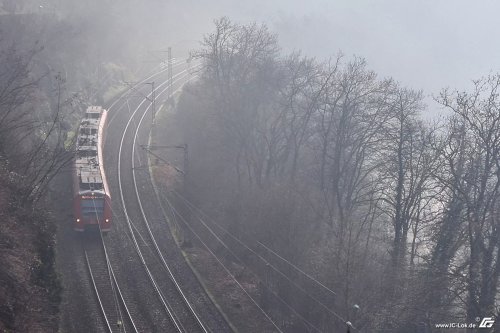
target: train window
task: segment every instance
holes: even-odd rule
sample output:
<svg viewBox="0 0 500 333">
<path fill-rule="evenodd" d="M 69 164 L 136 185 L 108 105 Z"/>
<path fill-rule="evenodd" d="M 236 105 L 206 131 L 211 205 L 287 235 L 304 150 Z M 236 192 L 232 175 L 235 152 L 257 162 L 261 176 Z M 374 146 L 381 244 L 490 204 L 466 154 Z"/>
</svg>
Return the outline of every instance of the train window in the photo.
<svg viewBox="0 0 500 333">
<path fill-rule="evenodd" d="M 87 113 L 86 116 L 86 118 L 93 119 L 99 119 L 100 115 L 99 113 Z"/>
<path fill-rule="evenodd" d="M 80 158 L 91 157 L 95 157 L 97 156 L 97 152 L 94 150 L 79 150 L 78 153 L 78 157 Z"/>
<path fill-rule="evenodd" d="M 101 183 L 81 183 L 80 185 L 80 189 L 83 190 L 103 190 L 103 184 Z"/>
<path fill-rule="evenodd" d="M 104 212 L 104 199 L 102 198 L 98 198 L 94 199 L 83 199 L 81 202 L 82 215 L 86 217 L 102 218 L 102 216 Z"/>
</svg>

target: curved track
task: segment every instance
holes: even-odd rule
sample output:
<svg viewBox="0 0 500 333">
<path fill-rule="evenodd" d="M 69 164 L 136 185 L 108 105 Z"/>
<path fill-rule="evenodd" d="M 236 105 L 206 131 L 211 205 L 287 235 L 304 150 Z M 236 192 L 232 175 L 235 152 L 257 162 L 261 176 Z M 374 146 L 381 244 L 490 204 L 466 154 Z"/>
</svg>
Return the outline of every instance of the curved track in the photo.
<svg viewBox="0 0 500 333">
<path fill-rule="evenodd" d="M 167 224 L 158 210 L 159 204 L 154 202 L 155 196 L 149 181 L 148 167 L 141 163 L 148 160 L 145 151 L 135 148 L 141 143 L 146 143 L 150 128 L 145 120 L 150 112 L 150 93 L 140 93 L 141 86 L 137 84 L 136 88 L 142 98 L 124 93 L 108 107 L 111 118 L 108 127 L 104 151 L 105 165 L 113 199 L 113 207 L 114 223 L 112 231 L 107 235 L 105 251 L 109 275 L 116 284 L 114 290 L 118 290 L 120 296 L 108 295 L 101 297 L 102 308 L 111 308 L 112 299 L 127 299 L 127 310 L 112 316 L 108 315 L 107 331 L 118 332 L 111 323 L 122 321 L 125 332 L 231 332 L 229 326 L 210 300 L 185 262 L 180 251 L 174 241 L 164 235 L 170 235 Z M 165 71 L 159 71 L 143 81 L 154 79 L 158 84 L 155 92 L 157 99 L 166 98 L 169 91 L 180 87 L 192 77 L 180 62 L 174 73 L 171 90 Z M 132 313 L 135 323 L 124 315 Z M 103 313 L 112 312 L 103 309 Z"/>
<path fill-rule="evenodd" d="M 153 273 L 152 271 L 158 271 L 156 267 L 148 266 L 147 259 L 148 256 L 151 263 L 155 261 L 152 253 L 147 250 L 143 251 L 138 241 L 133 227 L 131 218 L 127 210 L 127 203 L 124 198 L 124 192 L 122 184 L 122 154 L 124 151 L 124 144 L 127 132 L 134 119 L 141 109 L 141 107 L 148 99 L 144 99 L 137 107 L 128 121 L 125 127 L 120 143 L 118 155 L 118 181 L 121 201 L 123 206 L 123 210 L 135 248 L 143 266 L 147 273 L 150 281 L 157 293 L 169 317 L 178 332 L 186 331 L 186 325 L 190 323 L 186 318 L 180 318 L 179 310 L 174 309 L 175 305 L 171 305 L 161 290 L 168 290 L 171 295 L 171 288 L 160 281 L 154 278 L 163 275 L 158 272 Z M 145 226 L 152 240 L 158 255 L 161 257 L 163 266 L 169 273 L 169 278 L 174 283 L 175 289 L 182 297 L 183 301 L 192 313 L 196 323 L 205 333 L 206 331 L 203 325 L 187 300 L 172 274 L 169 267 L 163 258 L 153 237 L 143 210 L 139 200 L 139 207 L 143 215 Z M 132 149 L 132 157 L 134 155 L 138 129 L 150 107 L 146 107 L 141 117 L 133 138 Z M 159 96 L 169 90 L 169 82 L 167 80 L 158 86 L 157 90 L 161 89 L 160 93 L 156 93 Z M 176 82 L 183 78 L 184 70 L 174 77 Z M 134 169 L 134 158 L 132 158 L 132 172 Z M 138 188 L 135 186 L 136 194 Z M 180 321 L 184 319 L 184 324 Z M 133 174 L 135 180 L 135 172 Z M 146 96 L 151 98 L 151 95 Z"/>
</svg>

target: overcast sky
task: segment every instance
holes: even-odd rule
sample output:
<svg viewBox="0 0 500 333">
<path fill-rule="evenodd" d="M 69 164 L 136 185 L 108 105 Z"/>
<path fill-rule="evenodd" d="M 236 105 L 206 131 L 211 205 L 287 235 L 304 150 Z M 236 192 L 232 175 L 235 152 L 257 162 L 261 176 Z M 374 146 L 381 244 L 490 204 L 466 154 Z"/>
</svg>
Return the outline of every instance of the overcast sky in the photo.
<svg viewBox="0 0 500 333">
<path fill-rule="evenodd" d="M 491 0 L 466 1 L 460 0 L 416 0 L 412 1 L 384 0 L 361 1 L 349 0 L 272 0 L 234 1 L 230 0 L 212 1 L 191 0 L 185 21 L 195 19 L 197 23 L 189 29 L 194 35 L 212 29 L 212 19 L 225 15 L 236 21 L 245 22 L 253 21 L 266 22 L 271 29 L 279 34 L 280 42 L 285 50 L 300 49 L 306 54 L 322 59 L 334 55 L 340 50 L 347 56 L 357 55 L 365 58 L 371 68 L 381 76 L 391 76 L 403 84 L 418 89 L 423 89 L 426 95 L 437 94 L 442 87 L 465 89 L 470 88 L 470 81 L 493 72 L 500 72 L 500 2 Z M 209 7 L 201 12 L 197 12 L 197 8 Z M 433 110 L 436 106 L 429 105 Z"/>
<path fill-rule="evenodd" d="M 140 30 L 144 30 L 144 38 L 151 38 L 151 45 L 158 45 L 158 49 L 164 49 L 169 45 L 173 47 L 174 56 L 180 56 L 180 49 L 196 48 L 203 35 L 213 30 L 213 20 L 225 16 L 236 22 L 247 23 L 254 21 L 266 23 L 272 31 L 277 32 L 283 51 L 301 50 L 305 54 L 322 60 L 335 55 L 341 50 L 348 57 L 356 55 L 366 59 L 370 68 L 377 72 L 380 77 L 390 76 L 404 85 L 417 89 L 422 89 L 427 96 L 436 95 L 442 88 L 447 87 L 463 90 L 471 87 L 471 80 L 500 71 L 500 1 L 494 0 L 265 0 L 129 0 L 130 7 L 125 7 L 121 18 L 127 22 L 138 22 Z M 439 112 L 429 96 L 426 100 L 432 115 Z M 63 3 L 70 0 L 51 0 Z"/>
</svg>

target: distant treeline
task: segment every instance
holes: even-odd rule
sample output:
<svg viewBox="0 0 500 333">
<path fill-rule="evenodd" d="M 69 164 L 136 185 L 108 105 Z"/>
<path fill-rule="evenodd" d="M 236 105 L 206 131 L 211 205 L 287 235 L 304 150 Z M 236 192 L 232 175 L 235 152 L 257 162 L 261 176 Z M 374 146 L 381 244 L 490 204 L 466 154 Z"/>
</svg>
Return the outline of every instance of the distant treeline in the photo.
<svg viewBox="0 0 500 333">
<path fill-rule="evenodd" d="M 449 116 L 437 122 L 425 122 L 420 114 L 425 110 L 422 92 L 405 87 L 391 79 L 379 79 L 362 58 L 346 59 L 342 54 L 321 62 L 299 53 L 282 54 L 277 38 L 263 24 L 240 25 L 223 18 L 215 22 L 215 30 L 205 37 L 202 48 L 194 54 L 202 63 L 198 81 L 185 88 L 178 102 L 175 115 L 168 119 L 172 139 L 189 145 L 188 197 L 236 234 L 267 244 L 336 292 L 333 310 L 366 332 L 391 328 L 395 331 L 406 331 L 440 322 L 460 321 L 475 322 L 477 317 L 498 316 L 496 299 L 500 269 L 500 121 L 499 74 L 475 80 L 472 89 L 465 92 L 443 90 L 435 100 Z M 279 277 L 264 279 L 288 300 L 299 304 L 306 318 L 326 329 L 331 326 L 331 316 L 312 299 L 293 299 L 294 287 L 283 287 Z"/>
</svg>

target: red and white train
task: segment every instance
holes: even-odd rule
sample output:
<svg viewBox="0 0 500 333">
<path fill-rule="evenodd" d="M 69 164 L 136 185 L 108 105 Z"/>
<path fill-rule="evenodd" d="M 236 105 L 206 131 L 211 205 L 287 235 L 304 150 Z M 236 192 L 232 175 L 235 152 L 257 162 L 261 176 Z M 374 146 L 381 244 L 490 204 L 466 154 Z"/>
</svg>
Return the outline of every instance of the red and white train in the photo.
<svg viewBox="0 0 500 333">
<path fill-rule="evenodd" d="M 103 166 L 103 159 L 104 131 L 107 119 L 107 111 L 99 106 L 91 106 L 86 109 L 85 117 L 81 120 L 77 135 L 76 150 L 76 155 L 74 163 L 73 181 L 74 203 L 74 231 L 84 232 L 87 229 L 99 229 L 103 232 L 108 232 L 111 228 L 112 211 L 111 208 L 111 198 Z"/>
</svg>

